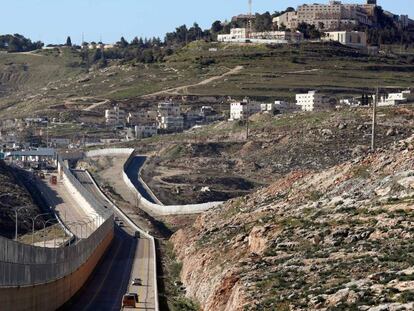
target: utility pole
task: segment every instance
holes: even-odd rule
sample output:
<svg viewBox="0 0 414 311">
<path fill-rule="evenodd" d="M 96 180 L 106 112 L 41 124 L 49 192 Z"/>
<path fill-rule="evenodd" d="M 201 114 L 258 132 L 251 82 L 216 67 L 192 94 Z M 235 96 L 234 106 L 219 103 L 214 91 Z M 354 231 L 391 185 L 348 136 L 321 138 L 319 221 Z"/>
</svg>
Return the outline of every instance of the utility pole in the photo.
<svg viewBox="0 0 414 311">
<path fill-rule="evenodd" d="M 374 153 L 376 149 L 376 132 L 377 114 L 377 108 L 379 97 L 379 89 L 377 86 L 376 92 L 375 99 L 373 102 L 372 121 L 372 130 L 371 145 L 371 149 Z"/>
<path fill-rule="evenodd" d="M 248 33 L 247 36 L 249 39 L 252 31 L 252 15 L 253 17 L 252 10 L 252 0 L 249 0 L 248 3 L 249 7 L 248 20 L 248 25 L 247 29 Z"/>
<path fill-rule="evenodd" d="M 46 146 L 48 149 L 49 145 L 49 120 L 47 120 L 46 136 Z"/>
<path fill-rule="evenodd" d="M 246 141 L 248 141 L 249 137 L 249 114 L 246 119 Z"/>
</svg>

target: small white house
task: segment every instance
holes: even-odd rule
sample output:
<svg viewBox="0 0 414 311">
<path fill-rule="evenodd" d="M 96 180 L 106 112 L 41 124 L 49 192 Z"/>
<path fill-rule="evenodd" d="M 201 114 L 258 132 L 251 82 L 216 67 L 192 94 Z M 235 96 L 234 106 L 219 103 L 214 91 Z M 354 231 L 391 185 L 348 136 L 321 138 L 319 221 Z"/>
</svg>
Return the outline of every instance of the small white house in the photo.
<svg viewBox="0 0 414 311">
<path fill-rule="evenodd" d="M 335 41 L 347 46 L 348 46 L 361 49 L 367 48 L 367 36 L 365 32 L 351 31 L 333 31 L 329 32 L 325 32 L 325 36 L 321 40 L 328 41 Z"/>
<path fill-rule="evenodd" d="M 296 97 L 296 105 L 300 106 L 303 112 L 304 111 L 309 111 L 322 110 L 328 108 L 329 108 L 329 102 L 327 98 L 321 94 L 317 93 L 317 91 L 309 91 L 308 93 L 304 94 L 297 94 Z"/>
</svg>

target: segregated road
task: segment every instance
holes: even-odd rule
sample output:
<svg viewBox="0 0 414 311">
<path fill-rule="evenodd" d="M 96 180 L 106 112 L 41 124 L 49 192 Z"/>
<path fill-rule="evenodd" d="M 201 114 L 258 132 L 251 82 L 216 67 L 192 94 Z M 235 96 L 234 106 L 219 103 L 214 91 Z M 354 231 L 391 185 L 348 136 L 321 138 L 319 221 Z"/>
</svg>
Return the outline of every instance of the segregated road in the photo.
<svg viewBox="0 0 414 311">
<path fill-rule="evenodd" d="M 135 238 L 135 230 L 125 224 L 122 227 L 116 226 L 115 231 L 115 238 L 111 246 L 85 286 L 62 310 L 86 311 L 89 310 L 121 310 L 122 296 L 127 293 L 138 293 L 139 299 L 138 310 L 155 310 L 154 281 L 154 260 L 152 246 L 149 239 L 143 238 Z M 89 192 L 94 195 L 97 200 L 106 206 L 112 205 L 99 191 L 87 173 L 82 171 L 73 171 L 74 174 Z M 142 286 L 132 286 L 132 280 L 139 277 L 142 281 Z M 115 214 L 122 222 L 122 216 Z"/>
<path fill-rule="evenodd" d="M 54 209 L 59 216 L 72 233 L 79 238 L 86 238 L 96 229 L 97 221 L 95 221 L 91 215 L 86 214 L 82 208 L 75 201 L 71 193 L 68 192 L 62 181 L 58 181 L 57 185 L 53 185 L 46 179 L 41 179 L 37 178 L 33 181 L 40 192 L 42 196 L 49 206 Z"/>
</svg>

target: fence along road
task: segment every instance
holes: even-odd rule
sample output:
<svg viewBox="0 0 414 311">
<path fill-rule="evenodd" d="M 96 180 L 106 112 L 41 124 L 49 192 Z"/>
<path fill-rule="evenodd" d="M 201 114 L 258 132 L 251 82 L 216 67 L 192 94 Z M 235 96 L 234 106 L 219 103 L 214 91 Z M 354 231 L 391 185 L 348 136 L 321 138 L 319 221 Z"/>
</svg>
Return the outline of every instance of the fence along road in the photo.
<svg viewBox="0 0 414 311">
<path fill-rule="evenodd" d="M 155 249 L 153 249 L 153 238 L 142 231 L 121 212 L 101 191 L 91 176 L 87 171 L 73 170 L 73 174 L 94 197 L 99 202 L 103 205 L 112 207 L 115 211 L 115 215 L 124 222 L 125 225 L 121 227 L 116 226 L 114 242 L 107 256 L 104 257 L 102 263 L 93 275 L 84 290 L 72 300 L 65 310 L 112 310 L 120 308 L 123 294 L 128 293 L 137 293 L 139 296 L 139 303 L 137 308 L 141 310 L 158 310 L 158 301 L 156 279 Z M 133 286 L 131 283 L 134 278 L 140 278 L 142 281 L 142 286 Z M 136 231 L 140 232 L 141 237 L 137 240 L 134 236 Z"/>
<path fill-rule="evenodd" d="M 73 198 L 85 202 L 81 207 L 86 209 L 86 213 L 92 212 L 101 216 L 97 224 L 97 229 L 90 233 L 87 238 L 82 239 L 77 243 L 68 247 L 51 249 L 25 245 L 6 239 L 0 238 L 0 296 L 0 302 L 1 310 L 9 311 L 30 310 L 41 311 L 56 310 L 74 295 L 83 285 L 105 251 L 112 241 L 114 228 L 113 215 L 104 210 L 88 197 L 85 189 L 80 183 L 76 183 L 73 176 L 63 163 L 59 161 L 59 171 L 63 176 L 65 185 L 72 194 Z"/>
</svg>

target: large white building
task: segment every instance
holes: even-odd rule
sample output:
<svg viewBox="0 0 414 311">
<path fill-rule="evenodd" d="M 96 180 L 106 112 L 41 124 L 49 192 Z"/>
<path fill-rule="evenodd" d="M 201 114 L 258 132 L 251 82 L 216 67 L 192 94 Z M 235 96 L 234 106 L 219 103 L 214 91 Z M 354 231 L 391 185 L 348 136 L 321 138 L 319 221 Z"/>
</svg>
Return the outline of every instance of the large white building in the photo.
<svg viewBox="0 0 414 311">
<path fill-rule="evenodd" d="M 394 106 L 405 103 L 410 99 L 411 95 L 411 90 L 406 90 L 408 91 L 403 91 L 399 93 L 391 93 L 387 95 L 389 96 L 383 96 L 379 99 L 378 104 L 378 106 Z"/>
<path fill-rule="evenodd" d="M 176 103 L 169 101 L 171 102 L 162 102 L 158 104 L 157 119 L 158 129 L 169 131 L 182 131 L 184 127 L 184 119 L 182 115 L 181 116 L 181 111 L 180 104 Z"/>
<path fill-rule="evenodd" d="M 301 107 L 302 111 L 311 111 L 322 110 L 328 108 L 329 108 L 329 101 L 327 97 L 321 94 L 317 93 L 317 91 L 309 91 L 308 93 L 304 94 L 297 94 L 296 97 L 296 104 Z"/>
<path fill-rule="evenodd" d="M 347 46 L 351 46 L 350 47 L 362 49 L 367 48 L 367 36 L 365 32 L 351 31 L 334 31 L 330 32 L 325 32 L 325 36 L 321 40 L 328 41 L 335 41 Z"/>
<path fill-rule="evenodd" d="M 303 34 L 299 32 L 283 31 L 252 32 L 250 32 L 245 28 L 234 28 L 230 30 L 230 34 L 226 34 L 218 35 L 217 41 L 224 42 L 243 43 L 247 42 L 258 43 L 278 44 L 295 43 L 299 42 L 303 40 Z"/>
<path fill-rule="evenodd" d="M 273 19 L 273 23 L 277 23 L 279 27 L 285 26 L 289 29 L 296 29 L 300 23 L 304 23 L 315 26 L 320 29 L 335 30 L 345 26 L 362 25 L 366 25 L 371 26 L 373 22 L 373 17 L 375 10 L 376 4 L 367 2 L 366 4 L 344 4 L 340 1 L 329 1 L 329 4 L 320 4 L 316 3 L 299 5 L 296 12 L 287 12 L 280 16 Z"/>
<path fill-rule="evenodd" d="M 230 116 L 229 120 L 231 121 L 238 120 L 245 120 L 249 117 L 254 114 L 262 111 L 262 104 L 258 102 L 253 102 L 246 98 L 243 101 L 239 102 L 234 102 L 230 103 Z"/>
<path fill-rule="evenodd" d="M 105 110 L 105 115 L 106 123 L 107 125 L 120 126 L 125 126 L 126 122 L 126 115 L 125 111 L 119 108 L 119 106 L 116 106 L 112 109 Z"/>
</svg>

